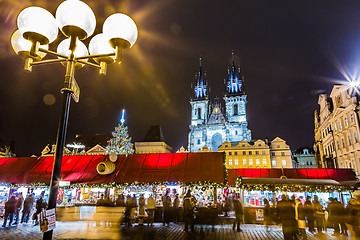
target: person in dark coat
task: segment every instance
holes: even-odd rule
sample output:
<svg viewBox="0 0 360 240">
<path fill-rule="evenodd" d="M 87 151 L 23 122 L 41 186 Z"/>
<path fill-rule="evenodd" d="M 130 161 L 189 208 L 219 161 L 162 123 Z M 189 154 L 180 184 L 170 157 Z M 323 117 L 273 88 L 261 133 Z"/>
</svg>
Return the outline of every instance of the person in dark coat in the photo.
<svg viewBox="0 0 360 240">
<path fill-rule="evenodd" d="M 300 199 L 296 199 L 295 202 L 295 217 L 298 223 L 298 230 L 300 233 L 303 240 L 306 240 L 307 238 L 306 229 L 305 212 L 303 204 L 302 204 Z"/>
<path fill-rule="evenodd" d="M 314 195 L 313 205 L 315 213 L 315 217 L 317 232 L 318 234 L 322 234 L 325 229 L 325 223 L 324 225 L 325 219 L 325 214 L 323 210 L 323 207 L 319 201 L 317 195 Z"/>
<path fill-rule="evenodd" d="M 224 217 L 228 217 L 228 212 L 230 211 L 231 205 L 230 199 L 227 197 L 225 197 L 223 204 Z"/>
<path fill-rule="evenodd" d="M 346 222 L 347 226 L 350 231 L 351 239 L 360 239 L 360 191 L 358 190 L 353 193 L 353 198 L 350 199 L 349 203 L 346 208 L 347 213 Z"/>
<path fill-rule="evenodd" d="M 184 197 L 183 202 L 184 215 L 185 231 L 188 231 L 188 227 L 189 225 L 191 226 L 191 230 L 194 231 L 194 209 L 196 204 L 196 200 L 191 194 L 189 190 Z"/>
<path fill-rule="evenodd" d="M 171 199 L 168 194 L 167 192 L 163 197 L 162 199 L 163 207 L 163 225 L 164 227 L 166 223 L 169 227 L 171 215 Z"/>
<path fill-rule="evenodd" d="M 44 208 L 44 201 L 41 195 L 40 197 L 36 202 L 36 212 L 34 213 L 35 217 L 34 216 L 35 222 L 34 226 L 35 225 L 38 225 L 39 223 L 38 214 L 40 214 Z"/>
<path fill-rule="evenodd" d="M 5 203 L 5 208 L 4 221 L 2 226 L 5 227 L 6 227 L 7 220 L 9 217 L 9 226 L 11 226 L 11 222 L 12 223 L 16 208 L 16 201 L 15 196 L 11 196 L 9 200 Z"/>
<path fill-rule="evenodd" d="M 179 207 L 180 203 L 179 194 L 177 194 L 176 193 L 175 198 L 173 202 L 173 211 L 174 221 L 176 224 L 179 220 Z"/>
<path fill-rule="evenodd" d="M 19 215 L 21 210 L 23 206 L 23 202 L 24 200 L 21 192 L 20 194 L 19 192 L 16 205 L 15 216 L 15 223 L 13 224 L 18 224 L 19 222 Z"/>
<path fill-rule="evenodd" d="M 282 225 L 283 234 L 285 240 L 292 240 L 297 239 L 296 233 L 297 231 L 297 222 L 295 218 L 295 210 L 294 205 L 290 199 L 286 196 L 282 195 L 282 201 L 278 202 L 278 209 L 280 221 Z"/>
<path fill-rule="evenodd" d="M 32 195 L 28 195 L 25 199 L 24 201 L 22 213 L 21 223 L 25 222 L 27 223 L 29 219 L 30 214 L 33 206 L 33 200 Z"/>
<path fill-rule="evenodd" d="M 240 229 L 240 225 L 243 217 L 243 212 L 242 205 L 238 199 L 235 199 L 233 202 L 234 205 L 235 219 L 233 223 L 233 230 L 235 230 L 235 226 L 237 226 L 237 232 L 243 231 Z"/>
<path fill-rule="evenodd" d="M 346 211 L 343 203 L 340 202 L 335 198 L 336 203 L 335 201 L 337 212 L 337 214 L 339 219 L 339 223 L 341 228 L 340 233 L 343 235 L 348 236 L 347 229 L 348 231 L 346 224 Z"/>
<path fill-rule="evenodd" d="M 96 205 L 99 206 L 105 206 L 106 202 L 105 204 L 104 194 L 101 194 L 101 196 L 99 200 L 98 198 Z"/>
<path fill-rule="evenodd" d="M 311 201 L 311 197 L 309 196 L 307 196 L 306 201 L 304 205 L 304 210 L 306 218 L 308 223 L 309 231 L 312 233 L 316 232 L 315 231 L 315 213 L 314 208 Z"/>
<path fill-rule="evenodd" d="M 264 223 L 266 227 L 267 232 L 269 230 L 269 226 L 271 223 L 271 212 L 270 212 L 271 210 L 270 205 L 267 199 L 265 197 L 264 200 Z"/>
<path fill-rule="evenodd" d="M 332 226 L 334 230 L 334 235 L 338 235 L 340 234 L 340 230 L 339 225 L 340 224 L 339 219 L 336 203 L 335 199 L 333 198 L 329 198 L 329 203 L 326 209 L 328 213 L 328 221 L 331 227 Z"/>
</svg>

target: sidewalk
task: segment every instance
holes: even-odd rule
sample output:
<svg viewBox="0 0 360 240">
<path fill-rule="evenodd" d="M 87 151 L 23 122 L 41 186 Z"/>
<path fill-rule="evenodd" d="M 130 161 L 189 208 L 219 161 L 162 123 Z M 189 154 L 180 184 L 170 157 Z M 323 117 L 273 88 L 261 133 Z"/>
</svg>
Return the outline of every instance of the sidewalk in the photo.
<svg viewBox="0 0 360 240">
<path fill-rule="evenodd" d="M 191 240 L 204 239 L 227 240 L 238 239 L 264 239 L 283 239 L 282 231 L 280 226 L 272 226 L 271 231 L 266 231 L 265 227 L 261 225 L 249 224 L 242 225 L 242 232 L 237 232 L 232 230 L 232 225 L 228 224 L 220 225 L 215 226 L 214 232 L 210 226 L 196 226 L 195 232 L 185 232 L 183 223 L 177 224 L 170 223 L 170 226 L 164 226 L 160 223 L 156 223 L 153 227 L 139 226 L 136 224 L 132 227 L 128 229 L 124 228 L 120 229 L 118 225 L 113 226 L 109 223 L 101 222 L 99 226 L 94 222 L 75 221 L 77 222 L 57 222 L 57 226 L 54 231 L 53 240 L 78 239 L 115 239 L 123 239 L 150 240 L 154 239 L 159 240 L 174 240 L 187 239 Z M 39 226 L 34 226 L 30 223 L 26 224 L 21 224 L 12 227 L 0 228 L 0 240 L 34 240 L 42 239 L 42 234 L 39 229 Z M 338 239 L 345 240 L 350 239 L 350 237 L 338 236 L 339 237 L 332 236 L 333 230 L 329 229 L 327 233 L 320 236 L 307 232 L 309 240 L 322 239 L 330 239 L 334 240 Z"/>
</svg>

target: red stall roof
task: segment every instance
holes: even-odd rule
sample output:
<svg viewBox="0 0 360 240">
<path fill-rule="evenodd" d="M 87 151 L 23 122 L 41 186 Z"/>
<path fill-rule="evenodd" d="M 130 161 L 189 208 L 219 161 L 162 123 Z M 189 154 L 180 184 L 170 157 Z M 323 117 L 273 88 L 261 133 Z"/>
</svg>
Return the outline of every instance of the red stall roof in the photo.
<svg viewBox="0 0 360 240">
<path fill-rule="evenodd" d="M 352 169 L 269 169 L 253 168 L 251 169 L 228 169 L 228 184 L 232 186 L 236 185 L 235 181 L 237 177 L 248 178 L 271 179 L 277 178 L 279 180 L 281 176 L 285 176 L 288 179 L 314 180 L 318 179 L 329 180 L 334 180 L 338 182 L 357 181 L 356 176 Z M 269 179 L 269 184 L 271 181 Z"/>
<path fill-rule="evenodd" d="M 217 183 L 224 183 L 224 174 L 223 153 L 211 153 L 173 153 L 151 154 L 133 154 L 126 157 L 123 155 L 118 155 L 118 159 L 115 163 L 117 167 L 113 173 L 106 175 L 102 175 L 98 174 L 96 168 L 99 163 L 103 161 L 109 161 L 108 155 L 84 155 L 64 156 L 62 162 L 61 180 L 73 183 L 86 183 L 90 184 L 101 183 L 109 183 L 114 181 L 118 183 L 147 182 L 154 182 L 177 181 L 187 183 L 187 182 L 206 181 Z M 51 177 L 53 165 L 53 157 L 34 157 L 30 158 L 0 158 L 0 183 L 26 184 L 37 183 L 42 183 L 49 184 Z"/>
<path fill-rule="evenodd" d="M 212 152 L 208 153 L 173 153 L 151 154 L 138 154 L 130 155 L 117 166 L 119 171 L 115 179 L 115 183 L 129 183 L 137 181 L 141 183 L 150 182 L 154 182 L 177 181 L 185 183 L 200 181 L 207 181 L 215 183 L 224 183 L 224 174 L 223 153 L 217 153 Z"/>
</svg>

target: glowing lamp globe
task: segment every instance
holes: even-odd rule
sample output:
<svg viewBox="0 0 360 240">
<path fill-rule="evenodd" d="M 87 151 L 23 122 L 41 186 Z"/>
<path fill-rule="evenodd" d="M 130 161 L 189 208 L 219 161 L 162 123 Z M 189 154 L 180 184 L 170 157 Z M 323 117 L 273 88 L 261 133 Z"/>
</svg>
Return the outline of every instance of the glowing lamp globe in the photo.
<svg viewBox="0 0 360 240">
<path fill-rule="evenodd" d="M 56 21 L 54 17 L 51 13 L 44 9 L 39 7 L 28 7 L 21 11 L 18 16 L 17 21 L 17 25 L 20 32 L 24 38 L 32 42 L 40 42 L 41 45 L 48 44 L 54 41 L 58 34 L 58 29 Z"/>
<path fill-rule="evenodd" d="M 96 26 L 96 20 L 95 15 L 92 10 L 88 5 L 83 2 L 79 0 L 66 0 L 59 5 L 56 11 L 56 19 L 59 29 L 63 32 L 65 36 L 70 37 L 70 36 L 74 37 L 78 37 L 80 40 L 85 39 L 93 34 Z"/>
<path fill-rule="evenodd" d="M 109 41 L 102 32 L 99 34 L 95 35 L 91 40 L 89 44 L 89 51 L 91 55 L 115 53 L 115 51 L 115 49 L 111 46 Z M 103 62 L 109 63 L 113 63 L 115 61 L 115 54 L 114 55 L 114 56 L 98 57 L 93 59 L 98 63 Z"/>
<path fill-rule="evenodd" d="M 113 48 L 119 47 L 124 48 L 128 48 L 132 47 L 135 43 L 137 39 L 138 34 L 137 27 L 134 21 L 128 16 L 124 14 L 120 13 L 115 13 L 106 19 L 103 25 L 103 32 L 108 39 L 109 39 L 110 43 Z"/>
<path fill-rule="evenodd" d="M 69 50 L 70 44 L 70 40 L 69 38 L 64 40 L 58 45 L 57 50 L 58 53 L 63 55 L 70 56 L 71 52 L 70 48 Z M 88 55 L 88 51 L 87 48 L 84 43 L 77 39 L 76 44 L 76 48 L 74 52 L 74 56 L 76 57 L 80 57 Z M 74 65 L 77 67 L 81 67 L 85 65 L 83 64 L 78 62 Z M 87 61 L 87 59 L 82 59 L 85 61 Z"/>
<path fill-rule="evenodd" d="M 11 38 L 11 43 L 12 47 L 16 54 L 17 54 L 22 57 L 26 58 L 31 57 L 35 58 L 37 60 L 41 60 L 44 56 L 45 58 L 46 53 L 40 52 L 37 53 L 37 56 L 30 56 L 30 51 L 32 44 L 30 41 L 23 38 L 19 30 L 16 30 L 13 34 Z M 48 49 L 48 45 L 42 45 L 39 47 L 46 49 Z"/>
</svg>

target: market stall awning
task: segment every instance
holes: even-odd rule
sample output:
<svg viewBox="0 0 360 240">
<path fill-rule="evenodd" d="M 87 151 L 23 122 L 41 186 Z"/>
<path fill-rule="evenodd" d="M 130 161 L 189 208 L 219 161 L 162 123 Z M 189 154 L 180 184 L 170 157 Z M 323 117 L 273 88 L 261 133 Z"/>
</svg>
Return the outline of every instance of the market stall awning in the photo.
<svg viewBox="0 0 360 240">
<path fill-rule="evenodd" d="M 161 182 L 181 182 L 185 183 L 202 181 L 223 184 L 225 180 L 225 170 L 224 166 L 223 153 L 211 153 L 176 153 L 144 154 L 118 155 L 118 159 L 115 163 L 116 167 L 113 173 L 105 175 L 101 175 L 97 173 L 97 166 L 100 162 L 109 161 L 109 155 L 83 155 L 63 156 L 61 174 L 60 180 L 72 183 L 94 184 L 107 184 L 115 181 L 117 183 L 129 183 L 138 182 L 142 183 Z M 49 184 L 51 179 L 54 157 L 31 157 L 29 158 L 0 158 L 0 183 L 10 184 L 31 184 L 38 183 Z"/>
<path fill-rule="evenodd" d="M 141 183 L 164 182 L 180 182 L 185 183 L 203 181 L 215 183 L 223 184 L 225 179 L 225 173 L 223 153 L 215 152 L 210 152 L 206 153 L 172 153 L 150 154 L 134 154 L 122 159 L 117 165 L 117 174 L 115 180 L 116 183 L 130 183 L 137 182 Z"/>
<path fill-rule="evenodd" d="M 17 181 L 30 169 L 32 165 L 33 166 L 37 159 L 33 157 L 15 157 L 11 158 L 0 158 L 0 183 L 9 184 Z"/>
<path fill-rule="evenodd" d="M 99 175 L 96 170 L 97 164 L 103 161 L 108 161 L 108 155 L 75 155 L 73 156 L 63 156 L 62 163 L 60 180 L 73 183 L 87 183 L 91 184 L 96 183 L 107 183 L 111 182 L 114 176 L 114 173 L 107 175 Z M 19 177 L 12 183 L 17 184 L 28 184 L 39 183 L 50 184 L 50 181 L 52 173 L 54 157 L 38 157 L 32 166 L 20 177 Z"/>
<path fill-rule="evenodd" d="M 243 179 L 249 179 L 254 178 L 261 179 L 278 179 L 282 178 L 287 179 L 297 179 L 298 183 L 297 184 L 301 184 L 301 180 L 306 180 L 304 179 L 313 180 L 321 179 L 326 180 L 333 180 L 340 183 L 350 181 L 357 181 L 356 176 L 352 169 L 267 169 L 255 168 L 253 169 L 228 169 L 228 184 L 232 186 L 236 186 L 236 180 L 239 176 Z M 269 181 L 267 184 L 273 184 Z M 290 184 L 294 184 L 296 183 L 287 183 Z M 293 182 L 297 181 L 291 180 Z M 261 181 L 267 181 L 263 180 Z"/>
</svg>

